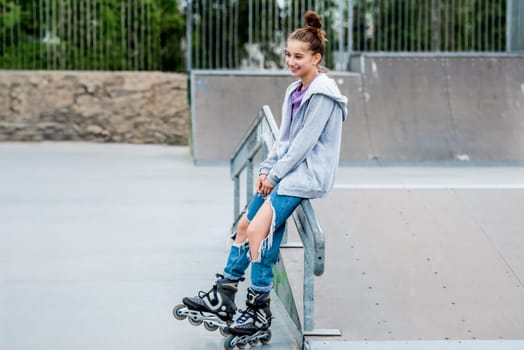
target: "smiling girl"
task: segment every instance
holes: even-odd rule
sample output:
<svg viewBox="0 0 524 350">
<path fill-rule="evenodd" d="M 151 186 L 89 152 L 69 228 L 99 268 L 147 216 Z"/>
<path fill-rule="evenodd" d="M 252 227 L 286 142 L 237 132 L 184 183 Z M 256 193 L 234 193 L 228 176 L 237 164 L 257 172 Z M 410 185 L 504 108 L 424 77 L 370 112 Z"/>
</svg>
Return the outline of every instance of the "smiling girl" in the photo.
<svg viewBox="0 0 524 350">
<path fill-rule="evenodd" d="M 273 276 L 272 269 L 278 258 L 280 244 L 285 231 L 286 221 L 303 199 L 321 198 L 332 189 L 339 160 L 342 124 L 347 115 L 347 98 L 341 94 L 334 80 L 328 77 L 320 65 L 325 53 L 326 40 L 325 33 L 321 28 L 320 18 L 314 11 L 309 11 L 304 15 L 307 25 L 294 31 L 288 38 L 285 54 L 285 61 L 291 75 L 299 79 L 290 84 L 285 93 L 282 109 L 282 120 L 277 141 L 267 157 L 260 165 L 259 176 L 256 182 L 256 193 L 237 225 L 237 230 L 224 271 L 210 291 L 191 298 L 184 298 L 183 302 L 189 309 L 216 315 L 228 325 L 224 332 L 235 335 L 252 335 L 260 331 L 265 331 L 271 326 L 270 296 Z M 244 273 L 251 265 L 251 284 L 247 292 L 246 309 L 233 321 L 236 310 L 234 298 L 238 288 L 238 282 L 244 279 Z"/>
</svg>

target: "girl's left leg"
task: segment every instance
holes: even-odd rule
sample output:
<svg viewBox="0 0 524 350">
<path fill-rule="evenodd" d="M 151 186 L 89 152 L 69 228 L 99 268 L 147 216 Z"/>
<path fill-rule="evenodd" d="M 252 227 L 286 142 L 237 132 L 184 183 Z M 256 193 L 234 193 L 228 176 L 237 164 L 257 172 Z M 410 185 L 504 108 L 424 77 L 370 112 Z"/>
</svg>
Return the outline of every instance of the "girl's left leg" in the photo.
<svg viewBox="0 0 524 350">
<path fill-rule="evenodd" d="M 273 215 L 273 209 L 270 202 L 266 200 L 261 207 L 252 221 L 249 225 L 247 229 L 247 237 L 249 244 L 249 249 L 250 253 L 251 261 L 256 261 L 260 260 L 261 246 L 262 243 L 268 236 L 270 232 Z"/>
</svg>

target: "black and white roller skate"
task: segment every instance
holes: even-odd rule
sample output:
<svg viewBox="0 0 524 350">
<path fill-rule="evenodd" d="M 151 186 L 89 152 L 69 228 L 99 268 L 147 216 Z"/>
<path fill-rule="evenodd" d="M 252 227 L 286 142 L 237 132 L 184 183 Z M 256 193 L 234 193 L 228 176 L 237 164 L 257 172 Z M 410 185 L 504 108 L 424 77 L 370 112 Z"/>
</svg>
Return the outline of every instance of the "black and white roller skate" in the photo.
<svg viewBox="0 0 524 350">
<path fill-rule="evenodd" d="M 206 330 L 215 332 L 218 328 L 223 336 L 227 336 L 223 329 L 232 323 L 237 308 L 234 302 L 235 296 L 238 289 L 238 281 L 229 280 L 221 275 L 217 274 L 217 280 L 209 292 L 200 291 L 196 297 L 185 297 L 182 304 L 175 306 L 173 310 L 174 317 L 179 320 L 183 320 L 187 318 L 191 325 L 198 326 L 203 323 Z"/>
<path fill-rule="evenodd" d="M 224 329 L 224 332 L 229 335 L 224 342 L 224 349 L 231 350 L 236 347 L 243 348 L 248 344 L 253 347 L 260 343 L 265 344 L 269 343 L 271 336 L 271 332 L 270 328 L 272 315 L 270 309 L 270 292 L 257 292 L 248 287 L 246 305 L 247 307 L 239 316 L 234 323 Z"/>
</svg>

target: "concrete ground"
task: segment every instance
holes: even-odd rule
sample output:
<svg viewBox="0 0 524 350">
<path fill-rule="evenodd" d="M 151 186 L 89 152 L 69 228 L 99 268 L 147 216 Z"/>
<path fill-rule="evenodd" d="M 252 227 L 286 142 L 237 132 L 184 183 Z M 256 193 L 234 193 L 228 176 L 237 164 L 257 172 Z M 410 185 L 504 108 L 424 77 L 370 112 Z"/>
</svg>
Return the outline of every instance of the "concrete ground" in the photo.
<svg viewBox="0 0 524 350">
<path fill-rule="evenodd" d="M 223 349 L 223 336 L 174 319 L 171 309 L 185 296 L 195 295 L 200 289 L 208 291 L 214 280 L 214 274 L 223 268 L 227 252 L 226 242 L 232 216 L 233 192 L 228 167 L 194 167 L 187 147 L 141 146 L 133 145 L 70 143 L 0 143 L 0 349 L 10 350 L 149 349 Z M 264 348 L 282 350 L 296 348 L 294 339 L 288 331 L 284 316 L 275 319 L 272 343 Z"/>
<path fill-rule="evenodd" d="M 228 167 L 194 167 L 188 147 L 71 143 L 0 143 L 0 348 L 12 350 L 31 349 L 222 349 L 222 336 L 174 319 L 170 309 L 184 297 L 209 288 L 215 273 L 222 269 L 227 252 L 226 240 L 232 217 L 233 193 Z M 521 228 L 524 215 L 524 167 L 439 167 L 341 167 L 332 196 L 313 202 L 327 239 L 325 275 L 316 279 L 315 327 L 341 329 L 341 338 L 307 338 L 310 349 L 501 349 L 524 349 L 524 320 L 520 310 L 524 309 L 524 241 Z M 263 349 L 294 349 L 297 345 L 277 304 L 272 343 Z M 295 299 L 300 301 L 301 251 L 286 250 L 286 266 L 296 292 Z"/>
</svg>

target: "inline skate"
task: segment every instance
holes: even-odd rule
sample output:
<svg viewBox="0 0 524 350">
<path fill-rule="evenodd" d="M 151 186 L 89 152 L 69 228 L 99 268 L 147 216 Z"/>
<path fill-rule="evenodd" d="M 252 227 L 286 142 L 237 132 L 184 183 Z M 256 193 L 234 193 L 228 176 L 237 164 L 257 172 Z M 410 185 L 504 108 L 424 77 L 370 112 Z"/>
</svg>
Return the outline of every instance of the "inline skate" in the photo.
<svg viewBox="0 0 524 350">
<path fill-rule="evenodd" d="M 183 298 L 183 303 L 175 306 L 173 310 L 174 317 L 179 320 L 183 320 L 187 318 L 191 325 L 198 326 L 203 323 L 206 330 L 215 332 L 218 328 L 223 336 L 228 336 L 224 332 L 224 328 L 231 324 L 237 309 L 234 301 L 238 288 L 238 281 L 230 280 L 219 274 L 216 274 L 217 279 L 214 285 L 208 292 L 200 291 L 197 296 Z"/>
<path fill-rule="evenodd" d="M 270 292 L 257 292 L 248 287 L 247 294 L 246 309 L 241 313 L 234 323 L 224 329 L 224 333 L 229 335 L 224 342 L 224 346 L 225 350 L 231 350 L 237 347 L 241 349 L 248 344 L 253 347 L 260 343 L 265 344 L 269 343 L 271 336 L 271 330 L 270 330 L 272 314 L 270 308 Z"/>
</svg>

